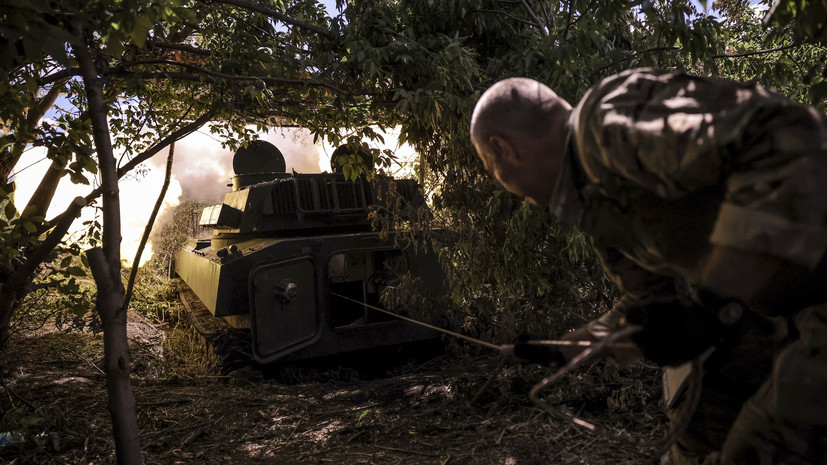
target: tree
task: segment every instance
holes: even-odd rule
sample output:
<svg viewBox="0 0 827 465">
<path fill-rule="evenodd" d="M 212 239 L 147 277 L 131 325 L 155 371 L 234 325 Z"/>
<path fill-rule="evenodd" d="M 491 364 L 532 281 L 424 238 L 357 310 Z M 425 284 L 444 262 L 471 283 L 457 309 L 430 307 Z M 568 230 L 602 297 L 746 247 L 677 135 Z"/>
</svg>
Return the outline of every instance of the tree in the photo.
<svg viewBox="0 0 827 465">
<path fill-rule="evenodd" d="M 792 41 L 784 30 L 767 30 L 746 1 L 721 2 L 736 11 L 720 20 L 698 11 L 690 1 L 652 2 L 565 2 L 460 0 L 448 1 L 407 0 L 394 3 L 363 1 L 352 3 L 345 12 L 349 27 L 345 28 L 349 63 L 356 62 L 363 83 L 378 83 L 372 114 L 383 117 L 381 105 L 393 104 L 396 115 L 387 115 L 382 124 L 400 124 L 404 138 L 415 146 L 433 175 L 435 216 L 452 234 L 452 246 L 442 250 L 450 271 L 455 300 L 465 309 L 455 320 L 469 329 L 488 330 L 492 337 L 503 338 L 521 331 L 565 331 L 612 302 L 613 293 L 585 239 L 571 228 L 557 224 L 546 209 L 533 207 L 497 188 L 479 163 L 467 137 L 470 114 L 481 91 L 500 78 L 523 75 L 543 81 L 573 103 L 602 78 L 626 69 L 643 66 L 681 70 L 704 75 L 729 77 L 774 87 L 792 98 L 819 105 L 820 71 L 825 60 L 823 47 Z M 576 316 L 561 310 L 573 309 Z"/>
<path fill-rule="evenodd" d="M 827 5 L 824 1 L 790 0 L 776 0 L 762 21 L 767 25 L 772 25 L 776 28 L 792 33 L 795 37 L 824 45 L 827 41 Z"/>
<path fill-rule="evenodd" d="M 729 2 L 725 23 L 696 11 L 691 2 L 449 0 L 362 0 L 337 3 L 343 14 L 330 16 L 319 2 L 310 0 L 181 0 L 140 2 L 136 0 L 6 0 L 0 15 L 0 64 L 10 79 L 0 82 L 0 173 L 4 180 L 26 146 L 44 147 L 53 165 L 27 207 L 18 212 L 6 205 L 0 238 L 0 342 L 8 329 L 8 321 L 40 266 L 51 257 L 80 209 L 103 195 L 104 222 L 101 249 L 89 256 L 99 288 L 98 311 L 108 315 L 112 371 L 120 374 L 110 387 L 113 411 L 128 405 L 128 354 L 123 353 L 123 293 L 120 276 L 117 180 L 173 142 L 213 120 L 211 130 L 233 148 L 251 139 L 254 130 L 277 126 L 302 126 L 335 145 L 349 138 L 378 140 L 377 128 L 400 127 L 403 141 L 411 142 L 421 154 L 421 178 L 430 180 L 435 225 L 444 227 L 442 254 L 452 280 L 453 297 L 463 310 L 453 318 L 468 329 L 503 339 L 522 329 L 562 332 L 610 303 L 613 293 L 585 239 L 572 229 L 557 223 L 545 209 L 534 207 L 497 188 L 476 157 L 468 139 L 469 116 L 480 93 L 497 79 L 517 75 L 538 78 L 573 102 L 601 78 L 630 67 L 651 66 L 733 77 L 774 85 L 791 96 L 823 105 L 823 77 L 807 80 L 809 60 L 825 60 L 820 44 L 796 42 L 801 37 L 784 23 L 764 35 L 754 15 L 743 14 L 745 2 Z M 80 183 L 99 173 L 102 185 L 47 222 L 44 211 L 61 177 Z M 42 118 L 61 93 L 73 108 L 48 121 Z M 118 441 L 119 455 L 138 462 L 137 445 Z M 536 309 L 569 309 L 580 305 L 583 311 L 542 313 Z M 781 59 L 781 68 L 760 57 Z M 134 427 L 123 417 L 123 432 Z"/>
<path fill-rule="evenodd" d="M 714 8 L 723 15 L 723 35 L 727 45 L 726 54 L 716 56 L 721 74 L 745 82 L 756 82 L 773 87 L 786 96 L 817 107 L 823 111 L 827 108 L 827 80 L 825 76 L 825 61 L 827 54 L 823 29 L 817 29 L 814 23 L 825 18 L 824 5 L 818 2 L 812 3 L 804 10 L 794 2 L 779 1 L 764 17 L 745 0 L 732 0 L 713 4 Z M 798 10 L 798 14 L 793 17 L 791 10 Z M 770 21 L 775 27 L 766 27 Z"/>
<path fill-rule="evenodd" d="M 91 249 L 86 255 L 98 288 L 96 305 L 104 326 L 105 367 L 119 463 L 141 463 L 133 398 L 129 384 L 129 354 L 126 342 L 124 289 L 120 276 L 120 217 L 117 179 L 145 160 L 214 117 L 220 122 L 212 128 L 234 145 L 251 137 L 246 123 L 270 124 L 282 120 L 290 105 L 273 107 L 272 90 L 284 90 L 285 98 L 308 102 L 316 89 L 331 86 L 305 77 L 301 66 L 288 66 L 303 54 L 300 32 L 277 32 L 269 17 L 244 15 L 233 3 L 255 10 L 264 7 L 246 2 L 221 2 L 219 9 L 206 2 L 71 1 L 35 2 L 10 1 L 2 14 L 2 65 L 10 78 L 0 89 L 6 106 L 2 112 L 4 146 L 0 166 L 5 170 L 14 165 L 27 144 L 46 147 L 53 164 L 29 205 L 20 213 L 7 205 L 4 225 L 3 282 L 0 292 L 0 339 L 5 340 L 10 316 L 28 289 L 32 276 L 58 245 L 81 208 L 102 194 L 103 224 L 101 247 Z M 77 198 L 66 212 L 47 222 L 43 216 L 60 178 L 68 173 L 73 182 L 88 183 L 84 173 L 99 173 L 101 185 L 85 198 Z M 63 92 L 77 112 L 62 114 L 55 123 L 40 121 L 50 104 Z M 266 8 L 266 12 L 300 30 L 321 31 L 314 26 Z M 238 24 L 251 25 L 269 33 L 260 41 L 250 39 L 249 31 Z M 314 4 L 299 4 L 297 12 L 312 11 Z M 270 40 L 281 35 L 288 47 L 279 50 L 280 42 Z M 258 72 L 275 69 L 276 77 Z M 120 168 L 114 155 L 122 152 Z M 289 57 L 282 62 L 272 57 Z"/>
</svg>

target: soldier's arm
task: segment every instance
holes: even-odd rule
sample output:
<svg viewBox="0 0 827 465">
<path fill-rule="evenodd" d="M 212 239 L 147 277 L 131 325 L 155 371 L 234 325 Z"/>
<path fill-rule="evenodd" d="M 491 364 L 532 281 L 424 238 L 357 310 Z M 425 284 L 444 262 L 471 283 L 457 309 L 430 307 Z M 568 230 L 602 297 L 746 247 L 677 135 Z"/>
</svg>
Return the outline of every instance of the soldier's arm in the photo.
<svg viewBox="0 0 827 465">
<path fill-rule="evenodd" d="M 564 335 L 562 339 L 595 342 L 599 341 L 626 324 L 625 316 L 629 309 L 654 302 L 667 302 L 688 293 L 688 285 L 685 280 L 656 274 L 644 269 L 615 249 L 596 244 L 595 245 L 607 274 L 618 287 L 621 293 L 621 297 L 612 309 L 600 317 L 573 331 Z M 640 352 L 633 350 L 620 350 L 616 352 L 608 351 L 601 355 L 612 358 L 622 365 L 639 358 Z M 560 350 L 567 361 L 583 350 L 583 346 L 562 346 Z"/>
</svg>

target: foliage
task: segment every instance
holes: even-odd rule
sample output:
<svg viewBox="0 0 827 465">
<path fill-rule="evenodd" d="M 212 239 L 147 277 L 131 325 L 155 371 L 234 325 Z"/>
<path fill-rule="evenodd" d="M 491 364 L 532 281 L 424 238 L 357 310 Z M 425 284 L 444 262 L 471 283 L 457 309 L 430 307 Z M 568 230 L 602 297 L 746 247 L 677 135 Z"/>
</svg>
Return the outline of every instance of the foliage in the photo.
<svg viewBox="0 0 827 465">
<path fill-rule="evenodd" d="M 420 179 L 425 181 L 432 214 L 414 225 L 433 228 L 451 281 L 453 302 L 463 308 L 454 320 L 469 332 L 492 331 L 506 338 L 521 331 L 563 332 L 611 303 L 613 292 L 583 236 L 553 219 L 545 209 L 529 205 L 499 189 L 482 168 L 468 140 L 469 117 L 480 93 L 498 79 L 519 75 L 540 79 L 573 103 L 602 78 L 628 68 L 646 66 L 675 69 L 766 84 L 795 99 L 824 107 L 824 50 L 782 15 L 768 30 L 746 0 L 729 0 L 712 3 L 721 20 L 698 11 L 691 1 L 582 1 L 413 0 L 340 2 L 341 13 L 326 11 L 318 1 L 177 0 L 172 2 L 139 2 L 132 0 L 36 2 L 9 0 L 3 14 L 0 62 L 10 79 L 0 84 L 0 115 L 5 131 L 0 141 L 10 157 L 21 144 L 42 145 L 59 171 L 81 184 L 97 171 L 97 159 L 91 143 L 85 92 L 79 80 L 73 48 L 65 45 L 83 37 L 106 79 L 105 97 L 110 111 L 110 132 L 124 172 L 170 141 L 166 137 L 188 128 L 200 115 L 216 121 L 211 130 L 233 149 L 251 138 L 253 129 L 301 125 L 332 144 L 365 142 L 377 166 L 388 165 L 390 156 L 372 147 L 382 139 L 376 129 L 401 128 L 401 142 L 411 142 L 420 154 Z M 48 226 L 32 212 L 3 235 L 4 264 L 35 246 Z M 79 111 L 62 113 L 55 119 L 32 125 L 32 110 L 48 103 L 45 96 L 57 87 Z M 156 260 L 166 259 L 166 267 L 180 237 L 167 246 L 156 240 Z M 368 166 L 355 156 L 345 161 L 352 179 Z M 790 0 L 785 7 L 804 4 Z"/>
<path fill-rule="evenodd" d="M 160 276 L 151 268 L 144 266 L 138 269 L 133 297 L 130 301 L 130 308 L 137 311 L 152 323 L 162 324 L 176 323 L 179 317 L 180 300 L 177 293 L 178 285 L 176 281 Z"/>
<path fill-rule="evenodd" d="M 15 314 L 11 322 L 12 332 L 27 332 L 45 327 L 61 330 L 78 330 L 89 329 L 93 331 L 100 331 L 100 321 L 93 315 L 89 315 L 88 310 L 94 307 L 96 289 L 88 274 L 87 268 L 81 261 L 79 250 L 72 253 L 65 253 L 55 260 L 43 267 L 41 272 L 35 279 L 21 306 L 21 311 Z"/>
<path fill-rule="evenodd" d="M 827 3 L 822 0 L 777 0 L 763 21 L 781 29 L 787 29 L 796 36 L 809 39 L 822 44 L 827 44 Z"/>
<path fill-rule="evenodd" d="M 823 45 L 811 43 L 794 28 L 788 27 L 768 29 L 761 24 L 761 12 L 754 10 L 747 0 L 732 0 L 721 2 L 717 2 L 712 6 L 725 17 L 722 35 L 727 44 L 726 54 L 719 56 L 717 70 L 721 75 L 744 82 L 753 82 L 774 88 L 779 92 L 795 100 L 815 106 L 823 111 L 827 108 L 827 82 L 825 78 L 827 51 Z"/>
<path fill-rule="evenodd" d="M 371 113 L 386 125 L 400 124 L 403 139 L 414 145 L 431 171 L 428 189 L 432 192 L 433 220 L 430 224 L 450 236 L 441 250 L 451 279 L 452 298 L 463 310 L 453 319 L 465 330 L 503 339 L 522 332 L 562 333 L 610 305 L 614 295 L 584 237 L 570 227 L 557 223 L 544 208 L 534 207 L 497 188 L 484 171 L 468 141 L 468 127 L 471 111 L 481 91 L 497 80 L 511 76 L 529 76 L 544 82 L 573 103 L 603 77 L 629 68 L 650 66 L 756 82 L 775 88 L 794 99 L 822 106 L 821 81 L 824 48 L 812 45 L 800 46 L 793 32 L 766 30 L 747 2 L 728 2 L 720 7 L 729 12 L 722 21 L 698 11 L 689 1 L 655 2 L 526 2 L 542 23 L 533 20 L 522 2 L 471 0 L 442 1 L 408 0 L 395 3 L 364 1 L 352 3 L 345 12 L 349 27 L 345 28 L 349 63 L 356 64 L 363 83 L 380 82 L 386 90 L 378 89 Z M 383 113 L 380 104 L 393 103 L 396 116 Z"/>
<path fill-rule="evenodd" d="M 158 223 L 160 227 L 153 230 L 151 240 L 153 255 L 145 266 L 156 271 L 159 275 L 171 276 L 175 255 L 181 250 L 188 240 L 195 238 L 203 238 L 208 235 L 208 229 L 200 226 L 199 222 L 202 211 L 208 204 L 194 200 L 183 200 L 168 213 L 172 217 Z"/>
</svg>

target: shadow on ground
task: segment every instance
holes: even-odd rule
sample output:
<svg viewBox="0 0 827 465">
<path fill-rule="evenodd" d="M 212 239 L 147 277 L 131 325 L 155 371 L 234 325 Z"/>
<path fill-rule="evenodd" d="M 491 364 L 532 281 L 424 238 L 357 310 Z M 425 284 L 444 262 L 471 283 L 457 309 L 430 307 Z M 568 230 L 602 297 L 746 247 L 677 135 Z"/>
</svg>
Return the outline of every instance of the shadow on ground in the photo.
<svg viewBox="0 0 827 465">
<path fill-rule="evenodd" d="M 461 356 L 451 353 L 404 356 L 395 361 L 386 354 L 360 354 L 356 362 L 333 358 L 320 365 L 294 365 L 264 370 L 249 367 L 223 376 L 195 362 L 198 349 L 189 346 L 181 335 L 144 326 L 132 326 L 133 384 L 146 464 L 422 464 L 596 464 L 653 463 L 650 447 L 631 447 L 584 431 L 570 423 L 555 420 L 528 402 L 528 389 L 548 372 L 531 367 L 503 364 L 493 355 Z M 2 356 L 1 432 L 12 432 L 10 444 L 0 447 L 0 463 L 98 464 L 115 462 L 102 367 L 102 343 L 99 335 L 56 332 L 15 338 Z M 665 420 L 659 405 L 659 373 L 643 367 L 621 370 L 607 364 L 599 364 L 581 370 L 550 391 L 549 401 L 564 411 L 573 412 L 622 432 L 634 441 L 645 442 L 665 434 Z"/>
</svg>

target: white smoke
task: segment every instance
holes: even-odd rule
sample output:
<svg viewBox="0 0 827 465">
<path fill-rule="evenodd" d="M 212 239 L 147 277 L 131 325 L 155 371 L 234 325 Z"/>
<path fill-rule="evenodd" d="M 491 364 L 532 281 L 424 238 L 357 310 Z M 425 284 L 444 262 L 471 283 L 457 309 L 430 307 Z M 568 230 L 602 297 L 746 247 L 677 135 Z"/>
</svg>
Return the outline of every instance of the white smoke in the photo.
<svg viewBox="0 0 827 465">
<path fill-rule="evenodd" d="M 220 204 L 225 193 L 229 192 L 233 174 L 232 163 L 233 151 L 222 148 L 221 143 L 203 129 L 177 142 L 175 146 L 172 177 L 158 218 L 170 218 L 164 213 L 186 199 Z M 163 150 L 145 163 L 146 168 L 141 176 L 127 176 L 119 181 L 121 208 L 122 234 L 121 257 L 129 263 L 133 260 L 140 240 L 163 183 L 168 150 Z M 316 173 L 330 170 L 329 158 L 334 148 L 320 141 L 314 145 L 310 131 L 302 129 L 273 129 L 258 136 L 279 148 L 285 159 L 287 172 Z M 51 163 L 45 157 L 45 148 L 33 148 L 25 153 L 15 168 L 17 188 L 15 195 L 15 204 L 20 210 L 25 206 Z M 74 197 L 87 195 L 97 181 L 90 177 L 90 185 L 75 185 L 66 177 L 61 181 L 46 217 L 51 218 L 65 210 Z M 408 146 L 397 147 L 398 131 L 385 135 L 386 144 L 377 148 L 394 150 L 402 163 L 414 157 L 412 149 Z M 100 214 L 93 208 L 85 208 L 80 219 L 73 226 L 72 232 L 75 236 L 83 227 L 83 223 Z M 141 256 L 141 264 L 145 263 L 151 256 L 151 241 Z M 162 225 L 163 220 L 156 223 L 156 228 Z"/>
</svg>

